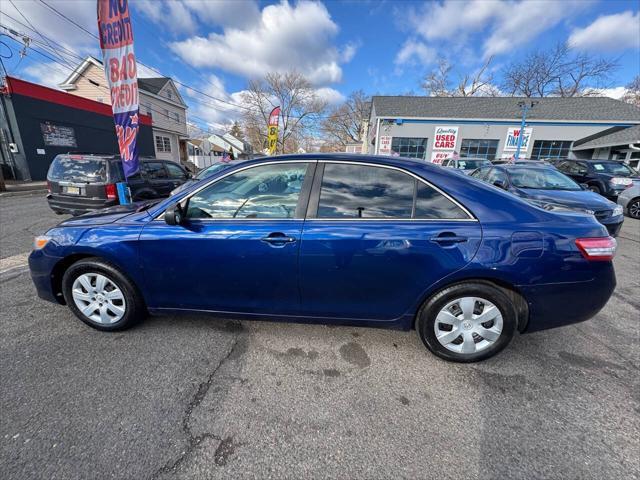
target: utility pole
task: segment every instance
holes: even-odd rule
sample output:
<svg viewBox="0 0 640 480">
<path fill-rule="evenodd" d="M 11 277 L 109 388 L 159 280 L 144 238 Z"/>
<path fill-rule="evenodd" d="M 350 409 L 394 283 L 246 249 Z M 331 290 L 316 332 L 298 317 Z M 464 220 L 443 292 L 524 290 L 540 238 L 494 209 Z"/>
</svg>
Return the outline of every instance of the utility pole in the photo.
<svg viewBox="0 0 640 480">
<path fill-rule="evenodd" d="M 515 155 L 515 162 L 519 159 L 526 123 L 526 118 L 528 111 L 534 107 L 538 102 L 536 101 L 520 101 L 518 104 L 522 111 L 522 117 L 520 131 L 517 142 L 517 147 Z"/>
</svg>

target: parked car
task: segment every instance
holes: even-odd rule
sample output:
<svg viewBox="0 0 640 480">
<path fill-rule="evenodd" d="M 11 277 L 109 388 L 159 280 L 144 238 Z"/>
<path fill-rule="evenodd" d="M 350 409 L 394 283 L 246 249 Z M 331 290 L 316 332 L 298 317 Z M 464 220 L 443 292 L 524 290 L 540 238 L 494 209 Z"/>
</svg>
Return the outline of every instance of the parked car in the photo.
<svg viewBox="0 0 640 480">
<path fill-rule="evenodd" d="M 113 206 L 119 204 L 116 183 L 125 181 L 120 156 L 89 154 L 62 154 L 55 157 L 49 168 L 47 176 L 47 200 L 51 209 L 58 214 L 68 213 L 74 215 L 84 214 L 90 211 Z M 183 167 L 175 162 L 150 158 L 140 158 L 140 172 L 127 179 L 133 201 L 150 200 L 169 196 L 171 190 L 187 181 L 191 176 Z"/>
<path fill-rule="evenodd" d="M 465 362 L 483 360 L 507 346 L 516 331 L 531 332 L 579 322 L 594 316 L 607 302 L 616 285 L 612 261 L 617 243 L 592 215 L 544 210 L 506 192 L 451 170 L 416 160 L 362 155 L 314 154 L 269 157 L 234 166 L 204 180 L 196 187 L 144 208 L 126 205 L 65 221 L 38 238 L 29 259 L 31 275 L 40 298 L 67 305 L 80 320 L 97 329 L 110 331 L 126 328 L 143 319 L 146 312 L 209 313 L 227 318 L 284 320 L 297 322 L 347 324 L 416 330 L 427 348 L 444 359 Z"/>
<path fill-rule="evenodd" d="M 636 180 L 631 187 L 624 190 L 620 193 L 617 199 L 617 202 L 626 213 L 631 217 L 635 219 L 640 219 L 640 181 Z"/>
<path fill-rule="evenodd" d="M 502 159 L 496 159 L 492 160 L 492 164 L 496 165 L 515 164 L 513 163 L 520 164 L 547 164 L 552 165 L 552 163 L 546 160 L 538 159 L 526 159 L 522 158 L 515 161 L 514 160 L 501 158 Z"/>
<path fill-rule="evenodd" d="M 631 186 L 634 179 L 640 179 L 640 176 L 637 171 L 621 162 L 610 160 L 567 160 L 557 163 L 556 167 L 561 171 L 572 178 L 577 182 L 587 185 L 590 190 L 606 197 L 614 201 L 622 191 Z"/>
<path fill-rule="evenodd" d="M 482 168 L 472 173 L 473 177 L 503 189 L 547 210 L 568 210 L 590 214 L 595 216 L 597 220 L 605 226 L 611 236 L 617 236 L 621 228 L 624 219 L 622 207 L 593 192 L 586 190 L 574 181 L 551 166 L 530 164 L 518 164 L 514 165 L 500 165 Z"/>
<path fill-rule="evenodd" d="M 171 191 L 171 195 L 178 193 L 188 188 L 199 181 L 223 170 L 239 163 L 240 162 L 219 162 L 211 165 L 199 171 L 192 179 L 188 180 L 184 183 Z"/>
<path fill-rule="evenodd" d="M 489 160 L 482 158 L 464 158 L 452 159 L 445 159 L 442 164 L 443 167 L 454 168 L 460 170 L 465 174 L 469 174 L 474 171 L 474 170 L 483 166 L 487 166 L 493 164 Z"/>
</svg>

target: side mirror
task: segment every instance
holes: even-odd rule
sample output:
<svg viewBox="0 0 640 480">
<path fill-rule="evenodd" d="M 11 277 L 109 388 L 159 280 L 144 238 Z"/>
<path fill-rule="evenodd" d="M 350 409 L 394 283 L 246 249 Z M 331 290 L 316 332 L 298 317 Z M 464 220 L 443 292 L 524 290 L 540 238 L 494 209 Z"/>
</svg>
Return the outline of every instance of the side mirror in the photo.
<svg viewBox="0 0 640 480">
<path fill-rule="evenodd" d="M 164 215 L 164 220 L 166 224 L 171 225 L 178 225 L 182 224 L 183 220 L 183 216 L 182 209 L 179 204 L 173 204 L 166 209 Z"/>
<path fill-rule="evenodd" d="M 588 184 L 582 183 L 580 183 L 580 186 L 582 190 L 589 190 L 589 188 Z"/>
<path fill-rule="evenodd" d="M 506 189 L 507 187 L 507 185 L 505 181 L 503 180 L 495 180 L 493 183 L 493 185 L 497 187 L 502 189 Z"/>
</svg>

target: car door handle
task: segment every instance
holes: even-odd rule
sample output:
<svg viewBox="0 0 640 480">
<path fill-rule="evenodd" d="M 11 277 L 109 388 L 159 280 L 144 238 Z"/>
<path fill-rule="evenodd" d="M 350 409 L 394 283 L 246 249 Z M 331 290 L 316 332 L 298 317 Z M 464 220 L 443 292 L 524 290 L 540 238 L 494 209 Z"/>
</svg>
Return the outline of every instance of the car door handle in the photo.
<svg viewBox="0 0 640 480">
<path fill-rule="evenodd" d="M 296 241 L 296 237 L 288 236 L 280 232 L 274 232 L 265 237 L 262 238 L 261 241 L 267 243 L 272 246 L 276 247 L 280 247 L 285 245 L 288 243 L 292 243 Z"/>
<path fill-rule="evenodd" d="M 430 241 L 443 245 L 467 242 L 468 238 L 463 236 L 459 236 L 454 233 L 450 232 L 444 232 L 432 238 L 431 237 Z"/>
</svg>

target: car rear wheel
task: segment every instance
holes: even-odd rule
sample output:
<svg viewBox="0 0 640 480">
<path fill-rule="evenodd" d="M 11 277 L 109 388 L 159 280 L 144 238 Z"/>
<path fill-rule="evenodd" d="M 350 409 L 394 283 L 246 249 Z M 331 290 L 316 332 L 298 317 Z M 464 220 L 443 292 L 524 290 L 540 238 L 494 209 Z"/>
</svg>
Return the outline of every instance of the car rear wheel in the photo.
<svg viewBox="0 0 640 480">
<path fill-rule="evenodd" d="M 632 218 L 636 219 L 640 219 L 640 198 L 635 198 L 630 201 L 627 208 L 629 216 Z"/>
<path fill-rule="evenodd" d="M 454 285 L 443 290 L 430 299 L 419 312 L 416 324 L 416 329 L 425 346 L 433 353 L 446 360 L 461 362 L 475 362 L 491 357 L 507 346 L 515 333 L 517 320 L 515 307 L 503 290 L 489 283 L 470 282 Z"/>
<path fill-rule="evenodd" d="M 600 188 L 596 185 L 589 185 L 588 188 L 589 191 L 599 194 L 601 194 L 601 192 Z"/>
<path fill-rule="evenodd" d="M 66 270 L 62 281 L 63 295 L 68 306 L 79 319 L 90 326 L 99 330 L 112 331 L 125 329 L 131 326 L 143 318 L 145 314 L 145 308 L 140 294 L 132 282 L 112 265 L 101 260 L 91 259 L 78 261 Z"/>
</svg>

